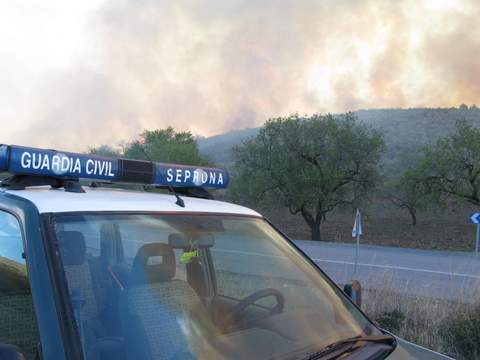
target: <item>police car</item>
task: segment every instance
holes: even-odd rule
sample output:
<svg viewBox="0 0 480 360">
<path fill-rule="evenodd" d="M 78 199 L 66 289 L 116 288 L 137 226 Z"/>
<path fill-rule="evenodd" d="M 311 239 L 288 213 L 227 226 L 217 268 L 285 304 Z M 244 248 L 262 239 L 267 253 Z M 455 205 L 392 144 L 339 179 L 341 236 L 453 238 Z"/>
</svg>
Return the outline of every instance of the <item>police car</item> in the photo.
<svg viewBox="0 0 480 360">
<path fill-rule="evenodd" d="M 195 359 L 446 359 L 441 355 L 403 341 L 377 327 L 317 266 L 260 214 L 248 208 L 212 200 L 208 190 L 226 188 L 230 179 L 225 170 L 100 157 L 15 146 L 0 145 L 0 173 L 7 172 L 12 176 L 2 182 L 0 192 L 0 359 L 86 359 L 90 360 Z M 130 183 L 170 189 L 170 193 L 149 192 L 110 188 L 115 183 Z"/>
</svg>

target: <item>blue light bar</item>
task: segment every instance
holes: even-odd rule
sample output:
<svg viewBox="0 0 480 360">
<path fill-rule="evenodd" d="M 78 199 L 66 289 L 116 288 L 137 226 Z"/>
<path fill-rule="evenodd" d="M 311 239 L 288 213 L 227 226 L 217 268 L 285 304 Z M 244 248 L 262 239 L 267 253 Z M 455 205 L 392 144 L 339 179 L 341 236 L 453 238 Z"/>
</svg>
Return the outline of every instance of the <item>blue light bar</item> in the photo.
<svg viewBox="0 0 480 360">
<path fill-rule="evenodd" d="M 0 172 L 2 172 L 7 171 L 8 167 L 8 147 L 6 146 L 1 146 L 0 144 Z"/>
<path fill-rule="evenodd" d="M 189 187 L 223 188 L 224 188 L 228 185 L 229 177 L 227 171 L 213 168 L 202 168 L 190 166 L 176 165 L 173 166 L 168 164 L 156 163 L 155 176 L 155 184 L 166 184 L 174 186 L 177 184 L 183 184 L 180 186 Z"/>
<path fill-rule="evenodd" d="M 119 179 L 118 168 L 118 164 L 116 160 L 101 157 L 63 152 L 58 152 L 54 150 L 45 150 L 16 146 L 9 146 L 7 152 L 8 172 L 15 174 L 38 176 L 47 176 L 61 178 L 80 178 L 106 180 L 115 181 Z"/>
<path fill-rule="evenodd" d="M 88 179 L 113 182 L 147 184 L 161 186 L 184 187 L 199 187 L 215 189 L 226 188 L 229 182 L 229 173 L 225 170 L 213 168 L 190 166 L 123 159 L 114 159 L 99 156 L 62 152 L 17 146 L 0 145 L 0 172 L 8 172 L 15 175 L 45 176 L 61 179 Z"/>
</svg>

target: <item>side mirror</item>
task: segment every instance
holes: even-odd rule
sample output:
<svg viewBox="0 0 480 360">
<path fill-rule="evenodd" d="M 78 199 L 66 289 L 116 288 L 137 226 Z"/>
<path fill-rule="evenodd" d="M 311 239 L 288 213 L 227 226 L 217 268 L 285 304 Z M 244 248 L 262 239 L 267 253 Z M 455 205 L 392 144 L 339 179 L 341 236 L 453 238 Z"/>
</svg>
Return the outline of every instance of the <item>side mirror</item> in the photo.
<svg viewBox="0 0 480 360">
<path fill-rule="evenodd" d="M 361 307 L 362 301 L 362 288 L 360 282 L 356 280 L 352 280 L 350 284 L 345 284 L 344 287 L 344 291 L 353 301 L 357 306 Z"/>
<path fill-rule="evenodd" d="M 24 356 L 16 346 L 7 344 L 0 344 L 0 360 L 25 360 Z"/>
</svg>

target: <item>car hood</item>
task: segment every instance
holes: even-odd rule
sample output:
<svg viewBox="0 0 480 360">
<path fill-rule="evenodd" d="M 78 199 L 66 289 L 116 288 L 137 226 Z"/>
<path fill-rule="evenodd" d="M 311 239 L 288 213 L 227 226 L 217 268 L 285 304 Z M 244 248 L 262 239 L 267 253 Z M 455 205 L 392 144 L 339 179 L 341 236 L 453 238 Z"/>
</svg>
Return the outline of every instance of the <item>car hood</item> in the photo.
<svg viewBox="0 0 480 360">
<path fill-rule="evenodd" d="M 442 360 L 453 359 L 447 356 L 430 350 L 415 344 L 411 343 L 400 338 L 397 338 L 397 346 L 395 350 L 388 356 L 387 360 Z"/>
</svg>

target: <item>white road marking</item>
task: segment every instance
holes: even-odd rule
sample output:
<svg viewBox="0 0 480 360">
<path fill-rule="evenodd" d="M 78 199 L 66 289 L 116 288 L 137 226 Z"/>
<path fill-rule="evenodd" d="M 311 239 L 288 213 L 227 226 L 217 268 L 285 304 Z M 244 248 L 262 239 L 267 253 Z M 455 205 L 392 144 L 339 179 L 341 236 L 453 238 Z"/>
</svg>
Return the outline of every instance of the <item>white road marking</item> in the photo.
<svg viewBox="0 0 480 360">
<path fill-rule="evenodd" d="M 419 268 L 415 268 L 400 266 L 385 265 L 364 263 L 358 263 L 358 266 L 378 268 L 382 268 L 386 269 L 427 273 L 455 277 L 460 277 L 469 278 L 473 279 L 480 280 L 480 276 L 470 274 L 454 272 L 449 272 L 433 270 Z M 213 249 L 213 251 L 246 255 L 286 259 L 285 257 L 246 251 L 233 250 L 217 249 Z M 311 258 L 312 261 L 317 262 L 321 262 L 339 264 L 350 265 L 354 265 L 354 262 L 343 261 L 323 259 L 315 258 Z"/>
<path fill-rule="evenodd" d="M 422 272 L 442 275 L 462 277 L 475 279 L 480 280 L 480 276 L 462 273 L 452 272 L 448 272 L 433 270 L 417 268 L 398 266 L 385 265 L 362 263 L 358 263 L 358 267 L 359 266 L 390 269 L 394 270 L 398 270 L 418 272 Z M 354 265 L 354 262 L 340 261 L 323 259 L 313 258 L 312 260 L 316 262 L 325 262 L 330 263 L 350 265 Z"/>
</svg>

